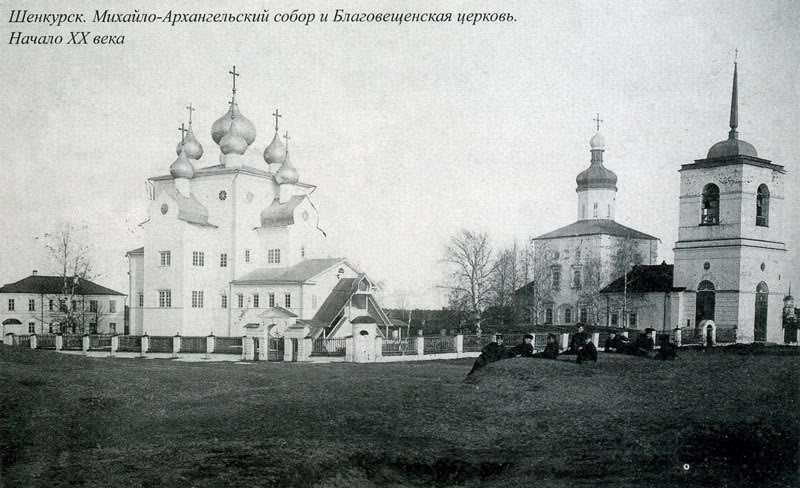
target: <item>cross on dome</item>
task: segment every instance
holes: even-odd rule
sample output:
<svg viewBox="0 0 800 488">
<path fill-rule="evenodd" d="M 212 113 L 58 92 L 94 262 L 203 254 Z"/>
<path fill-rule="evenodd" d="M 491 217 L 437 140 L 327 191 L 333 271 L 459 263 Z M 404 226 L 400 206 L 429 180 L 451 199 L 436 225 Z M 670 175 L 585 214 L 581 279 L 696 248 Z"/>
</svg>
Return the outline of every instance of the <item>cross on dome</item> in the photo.
<svg viewBox="0 0 800 488">
<path fill-rule="evenodd" d="M 184 142 L 186 133 L 188 131 L 185 127 L 185 124 L 182 122 L 181 126 L 177 129 L 181 132 L 181 141 Z"/>
<path fill-rule="evenodd" d="M 286 141 L 285 146 L 286 146 L 286 150 L 288 151 L 289 141 L 291 138 L 289 135 L 288 131 L 286 131 L 283 137 Z"/>
<path fill-rule="evenodd" d="M 596 122 L 596 130 L 599 131 L 601 122 L 605 122 L 599 117 L 599 113 L 597 113 L 596 118 L 592 119 L 592 120 Z"/>
<path fill-rule="evenodd" d="M 232 71 L 229 71 L 229 74 L 231 74 L 233 79 L 233 85 L 232 92 L 235 96 L 236 90 L 236 77 L 241 75 L 238 72 L 237 74 L 236 69 L 234 64 Z"/>
<path fill-rule="evenodd" d="M 278 126 L 279 118 L 283 116 L 279 114 L 279 110 L 276 108 L 275 112 L 271 115 L 274 117 L 275 117 L 275 128 L 276 134 L 278 131 Z"/>
<path fill-rule="evenodd" d="M 192 112 L 196 110 L 192 105 L 190 101 L 190 105 L 185 108 L 189 110 L 189 123 L 191 126 L 192 122 Z"/>
</svg>

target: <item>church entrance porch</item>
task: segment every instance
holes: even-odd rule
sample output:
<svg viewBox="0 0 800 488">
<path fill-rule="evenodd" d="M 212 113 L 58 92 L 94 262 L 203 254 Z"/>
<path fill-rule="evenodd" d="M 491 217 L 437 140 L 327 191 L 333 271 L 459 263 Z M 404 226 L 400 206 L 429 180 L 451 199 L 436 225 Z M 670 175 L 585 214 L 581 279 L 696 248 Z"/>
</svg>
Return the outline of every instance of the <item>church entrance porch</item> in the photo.
<svg viewBox="0 0 800 488">
<path fill-rule="evenodd" d="M 702 281 L 698 286 L 696 297 L 696 317 L 695 324 L 698 325 L 704 320 L 715 320 L 715 286 L 709 281 Z"/>
<path fill-rule="evenodd" d="M 754 341 L 759 342 L 765 342 L 767 338 L 768 297 L 768 286 L 762 281 L 757 287 L 755 299 L 754 334 Z"/>
</svg>

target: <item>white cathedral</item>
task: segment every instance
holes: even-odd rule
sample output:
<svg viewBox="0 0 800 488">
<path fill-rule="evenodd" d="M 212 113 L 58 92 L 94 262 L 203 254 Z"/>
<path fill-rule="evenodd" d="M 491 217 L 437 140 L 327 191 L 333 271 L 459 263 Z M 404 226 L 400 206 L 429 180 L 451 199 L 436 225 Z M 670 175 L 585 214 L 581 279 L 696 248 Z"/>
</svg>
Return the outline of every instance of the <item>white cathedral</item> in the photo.
<svg viewBox="0 0 800 488">
<path fill-rule="evenodd" d="M 333 257 L 319 224 L 319 214 L 309 195 L 317 188 L 303 181 L 290 160 L 288 133 L 284 144 L 278 132 L 279 112 L 275 110 L 275 135 L 261 155 L 251 148 L 257 136 L 255 125 L 242 114 L 236 101 L 236 67 L 229 110 L 212 125 L 211 136 L 219 148 L 219 161 L 209 159 L 193 131 L 191 105 L 188 126 L 176 148 L 177 158 L 169 167 L 169 174 L 150 178 L 149 218 L 143 223 L 144 247 L 128 252 L 131 302 L 130 313 L 131 334 L 202 336 L 238 336 L 262 334 L 266 327 L 276 337 L 288 328 L 305 329 L 299 336 L 338 337 L 351 334 L 351 320 L 360 317 L 388 328 L 389 320 L 372 295 L 377 287 L 369 277 L 345 259 Z"/>
</svg>

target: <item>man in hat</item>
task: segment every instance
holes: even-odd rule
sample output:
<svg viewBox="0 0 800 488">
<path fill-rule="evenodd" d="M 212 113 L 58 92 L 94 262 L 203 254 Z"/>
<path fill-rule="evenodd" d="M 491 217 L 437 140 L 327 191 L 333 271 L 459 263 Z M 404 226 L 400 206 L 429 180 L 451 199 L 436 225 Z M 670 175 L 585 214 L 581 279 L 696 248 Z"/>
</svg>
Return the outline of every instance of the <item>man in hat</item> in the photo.
<svg viewBox="0 0 800 488">
<path fill-rule="evenodd" d="M 494 362 L 508 357 L 508 350 L 503 345 L 503 336 L 497 333 L 495 342 L 491 342 L 484 347 L 467 376 L 471 375 L 476 371 L 491 362 Z"/>
<path fill-rule="evenodd" d="M 533 339 L 533 335 L 529 334 L 524 334 L 522 343 L 521 343 L 509 349 L 508 354 L 509 357 L 533 357 L 534 351 L 532 343 Z"/>
<path fill-rule="evenodd" d="M 583 324 L 579 322 L 577 325 L 577 332 L 573 334 L 571 340 L 569 350 L 564 353 L 567 354 L 577 354 L 579 350 L 585 345 L 586 338 L 590 336 L 585 332 Z"/>
<path fill-rule="evenodd" d="M 592 341 L 590 337 L 587 336 L 582 347 L 578 350 L 577 357 L 577 363 L 580 364 L 587 361 L 592 361 L 596 363 L 598 356 L 598 352 L 596 347 Z"/>
<path fill-rule="evenodd" d="M 557 359 L 559 352 L 559 347 L 556 338 L 555 334 L 549 333 L 547 339 L 545 350 L 541 353 L 536 356 L 545 359 Z"/>
<path fill-rule="evenodd" d="M 645 329 L 645 333 L 638 336 L 633 347 L 633 351 L 635 355 L 645 357 L 652 357 L 654 349 L 653 333 L 654 329 L 649 328 Z"/>
<path fill-rule="evenodd" d="M 617 337 L 615 332 L 611 331 L 606 339 L 604 349 L 606 353 L 612 352 L 610 353 L 618 352 L 618 346 L 619 348 Z"/>
</svg>

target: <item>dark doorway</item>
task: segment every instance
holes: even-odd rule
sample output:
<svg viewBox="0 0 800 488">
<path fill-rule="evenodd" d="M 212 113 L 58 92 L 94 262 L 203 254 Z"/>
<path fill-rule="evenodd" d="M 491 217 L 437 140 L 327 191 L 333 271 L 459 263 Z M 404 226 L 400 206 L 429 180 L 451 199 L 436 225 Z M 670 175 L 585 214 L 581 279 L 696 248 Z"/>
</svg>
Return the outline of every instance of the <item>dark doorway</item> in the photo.
<svg viewBox="0 0 800 488">
<path fill-rule="evenodd" d="M 762 282 L 758 284 L 756 291 L 755 304 L 754 331 L 754 341 L 758 341 L 762 342 L 766 341 L 767 335 L 768 298 L 768 288 L 766 283 Z"/>
<path fill-rule="evenodd" d="M 294 338 L 292 339 L 291 340 L 291 345 L 292 349 L 291 354 L 291 361 L 293 362 L 297 362 L 298 360 L 298 355 L 299 343 L 298 339 Z"/>
<path fill-rule="evenodd" d="M 699 284 L 696 295 L 696 321 L 695 325 L 697 325 L 703 320 L 715 320 L 715 288 L 712 282 L 706 280 Z"/>
</svg>

